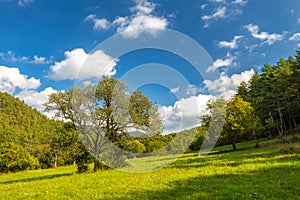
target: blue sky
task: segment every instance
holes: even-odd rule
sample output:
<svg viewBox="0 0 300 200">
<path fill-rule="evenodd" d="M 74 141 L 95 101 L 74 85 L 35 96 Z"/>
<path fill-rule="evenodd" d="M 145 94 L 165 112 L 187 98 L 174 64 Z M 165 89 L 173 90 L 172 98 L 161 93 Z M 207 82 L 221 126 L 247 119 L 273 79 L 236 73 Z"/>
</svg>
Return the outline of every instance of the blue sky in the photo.
<svg viewBox="0 0 300 200">
<path fill-rule="evenodd" d="M 156 36 L 162 31 L 169 29 L 180 32 L 198 42 L 207 52 L 212 60 L 209 71 L 218 71 L 219 77 L 214 80 L 205 80 L 197 76 L 188 62 L 172 53 L 148 49 L 133 52 L 116 58 L 99 49 L 94 55 L 91 66 L 83 71 L 79 77 L 82 81 L 87 81 L 92 78 L 96 70 L 98 75 L 93 78 L 99 78 L 103 75 L 111 75 L 119 78 L 135 66 L 150 63 L 158 63 L 169 66 L 185 76 L 190 82 L 185 86 L 180 85 L 169 88 L 156 85 L 146 85 L 141 88 L 151 99 L 160 105 L 160 111 L 165 121 L 165 128 L 166 132 L 193 127 L 197 122 L 197 118 L 203 110 L 207 100 L 211 97 L 208 91 L 217 91 L 227 98 L 233 94 L 236 86 L 242 81 L 247 81 L 255 71 L 259 71 L 265 63 L 275 64 L 282 57 L 293 56 L 300 45 L 300 2 L 288 0 L 174 0 L 119 0 L 111 1 L 107 0 L 69 1 L 41 0 L 0 0 L 0 91 L 9 93 L 22 99 L 30 105 L 42 111 L 42 105 L 47 99 L 47 95 L 53 92 L 69 89 L 74 82 L 78 78 L 77 73 L 90 52 L 100 43 L 115 34 L 128 39 L 134 39 L 146 34 Z M 185 102 L 196 102 L 198 108 L 190 108 L 196 112 L 187 116 L 187 120 L 179 127 L 178 123 L 185 115 L 179 110 Z M 178 99 L 175 94 L 181 91 L 186 95 Z M 98 66 L 108 65 L 108 71 L 104 72 Z M 165 74 L 160 74 L 171 82 L 173 78 Z M 142 78 L 148 74 L 139 74 L 138 77 Z"/>
</svg>

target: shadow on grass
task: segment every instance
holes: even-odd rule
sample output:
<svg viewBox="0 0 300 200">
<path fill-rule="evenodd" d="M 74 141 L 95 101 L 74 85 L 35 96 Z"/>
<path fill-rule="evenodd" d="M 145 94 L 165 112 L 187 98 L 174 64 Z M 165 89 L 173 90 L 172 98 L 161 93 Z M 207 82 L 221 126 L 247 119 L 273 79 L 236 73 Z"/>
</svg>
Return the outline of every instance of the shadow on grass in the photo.
<svg viewBox="0 0 300 200">
<path fill-rule="evenodd" d="M 37 181 L 46 180 L 62 177 L 70 176 L 74 174 L 72 173 L 64 173 L 62 174 L 55 174 L 42 176 L 29 178 L 18 179 L 16 180 L 12 180 L 0 182 L 0 184 L 10 184 L 22 182 L 24 183 L 27 182 Z"/>
<path fill-rule="evenodd" d="M 260 149 L 258 151 L 254 150 L 257 148 L 248 148 L 242 152 L 242 150 L 233 152 L 230 154 L 225 153 L 221 154 L 213 154 L 203 157 L 192 157 L 188 159 L 178 160 L 173 163 L 166 168 L 175 168 L 179 169 L 192 168 L 190 167 L 196 168 L 203 167 L 211 165 L 218 167 L 219 166 L 227 166 L 238 167 L 245 164 L 262 164 L 266 162 L 275 163 L 281 163 L 296 160 L 300 160 L 300 155 L 296 154 L 290 155 L 287 157 L 277 157 L 282 154 L 279 154 L 276 150 L 272 151 L 268 150 Z"/>
</svg>

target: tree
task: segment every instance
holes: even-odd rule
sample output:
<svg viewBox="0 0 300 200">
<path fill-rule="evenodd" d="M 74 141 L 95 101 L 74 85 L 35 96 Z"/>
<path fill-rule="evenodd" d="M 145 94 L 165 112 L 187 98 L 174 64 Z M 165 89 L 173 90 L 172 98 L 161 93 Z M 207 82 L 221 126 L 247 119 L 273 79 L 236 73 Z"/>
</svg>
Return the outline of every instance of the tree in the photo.
<svg viewBox="0 0 300 200">
<path fill-rule="evenodd" d="M 140 142 L 141 141 L 129 139 L 127 140 L 125 140 L 122 145 L 124 149 L 125 150 L 131 152 L 132 152 L 134 158 L 136 158 L 136 153 L 142 153 L 147 150 L 146 149 L 145 145 Z"/>
<path fill-rule="evenodd" d="M 297 51 L 296 59 L 290 57 L 286 60 L 282 58 L 274 65 L 265 64 L 261 74 L 256 73 L 251 79 L 247 85 L 246 100 L 250 102 L 255 111 L 255 116 L 259 118 L 264 126 L 269 130 L 268 132 L 276 130 L 282 141 L 285 142 L 285 135 L 290 132 L 298 132 L 298 125 L 300 121 L 300 116 L 298 111 L 300 108 L 300 93 L 299 80 L 300 70 L 299 58 L 300 52 Z M 238 93 L 243 96 L 245 93 L 242 84 L 239 88 Z M 269 125 L 272 120 L 272 126 Z"/>
<path fill-rule="evenodd" d="M 70 91 L 60 92 L 50 95 L 48 102 L 45 105 L 45 110 L 50 111 L 55 111 L 57 117 L 62 117 L 72 122 L 75 126 L 85 145 L 95 158 L 94 163 L 94 171 L 101 167 L 100 161 L 104 164 L 115 167 L 123 163 L 119 159 L 126 159 L 122 156 L 116 156 L 123 153 L 118 147 L 122 145 L 122 140 L 126 137 L 128 132 L 132 129 L 144 131 L 149 134 L 156 135 L 162 133 L 162 122 L 159 116 L 157 107 L 144 95 L 140 91 L 135 91 L 129 96 L 126 92 L 126 84 L 112 77 L 105 77 L 95 86 L 90 85 L 83 88 L 78 88 L 74 87 Z"/>
<path fill-rule="evenodd" d="M 59 159 L 68 161 L 75 162 L 75 158 L 77 154 L 81 153 L 82 149 L 80 148 L 81 146 L 81 142 L 79 137 L 75 129 L 74 125 L 69 122 L 64 123 L 62 122 L 56 121 L 56 125 L 55 132 L 54 132 L 48 136 L 48 143 L 51 154 L 50 155 L 52 159 L 54 168 L 57 168 Z"/>
<path fill-rule="evenodd" d="M 221 137 L 231 143 L 234 151 L 237 150 L 236 145 L 236 143 L 242 139 L 244 135 L 252 131 L 253 127 L 254 115 L 253 116 L 254 109 L 252 108 L 250 103 L 245 101 L 238 95 L 236 95 L 228 102 L 227 106 L 226 117 Z"/>
</svg>

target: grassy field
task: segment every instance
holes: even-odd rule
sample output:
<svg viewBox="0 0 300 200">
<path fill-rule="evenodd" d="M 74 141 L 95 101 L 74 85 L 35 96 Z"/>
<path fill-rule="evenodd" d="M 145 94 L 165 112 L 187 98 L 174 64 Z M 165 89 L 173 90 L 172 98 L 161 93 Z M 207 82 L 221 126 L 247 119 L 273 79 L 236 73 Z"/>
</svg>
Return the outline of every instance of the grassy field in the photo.
<svg viewBox="0 0 300 200">
<path fill-rule="evenodd" d="M 0 198 L 3 199 L 154 199 L 273 199 L 300 199 L 300 144 L 298 143 L 292 146 L 288 145 L 281 145 L 278 140 L 265 140 L 260 142 L 261 148 L 252 148 L 256 143 L 250 142 L 238 144 L 238 148 L 243 148 L 243 150 L 232 152 L 226 152 L 232 146 L 226 146 L 215 148 L 212 154 L 205 157 L 199 157 L 197 152 L 186 153 L 180 159 L 164 168 L 152 172 L 144 173 L 130 173 L 114 170 L 103 171 L 98 173 L 76 174 L 76 167 L 63 167 L 58 169 L 46 170 L 30 171 L 13 174 L 4 174 L 0 175 Z M 145 158 L 129 160 L 133 170 L 142 166 L 148 166 L 155 165 L 155 162 L 163 163 L 173 159 L 168 156 L 156 158 Z"/>
</svg>

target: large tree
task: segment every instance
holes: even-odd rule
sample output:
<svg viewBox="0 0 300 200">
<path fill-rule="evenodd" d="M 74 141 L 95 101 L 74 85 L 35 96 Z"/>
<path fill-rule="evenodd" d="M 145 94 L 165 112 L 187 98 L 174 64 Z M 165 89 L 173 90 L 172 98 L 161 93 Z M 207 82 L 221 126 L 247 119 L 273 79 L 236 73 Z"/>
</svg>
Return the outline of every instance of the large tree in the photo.
<svg viewBox="0 0 300 200">
<path fill-rule="evenodd" d="M 95 172 L 99 168 L 104 166 L 99 161 L 106 165 L 113 167 L 117 167 L 123 164 L 119 155 L 124 155 L 123 151 L 117 147 L 121 146 L 123 140 L 131 130 L 145 132 L 149 134 L 156 135 L 162 133 L 162 122 L 158 113 L 158 108 L 144 95 L 140 91 L 135 91 L 129 95 L 126 92 L 126 84 L 112 77 L 105 77 L 95 86 L 90 85 L 83 88 L 75 87 L 68 91 L 51 94 L 48 101 L 45 105 L 45 110 L 50 111 L 55 111 L 56 116 L 69 120 L 75 125 L 85 145 L 95 158 L 94 167 Z"/>
</svg>

